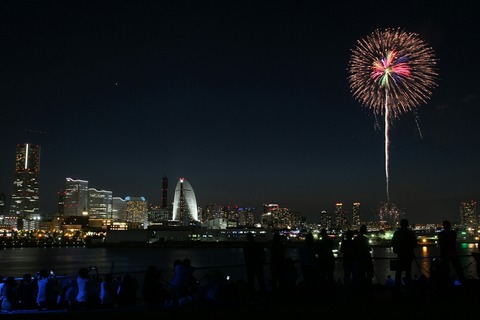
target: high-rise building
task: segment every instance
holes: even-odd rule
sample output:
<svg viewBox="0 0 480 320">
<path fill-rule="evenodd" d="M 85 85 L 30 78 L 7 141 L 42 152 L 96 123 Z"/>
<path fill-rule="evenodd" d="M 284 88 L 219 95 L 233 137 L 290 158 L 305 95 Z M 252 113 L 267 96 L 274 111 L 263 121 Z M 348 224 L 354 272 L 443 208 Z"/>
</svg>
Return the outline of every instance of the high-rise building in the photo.
<svg viewBox="0 0 480 320">
<path fill-rule="evenodd" d="M 14 179 L 10 205 L 10 214 L 25 218 L 30 218 L 34 215 L 39 215 L 39 193 L 40 153 L 41 149 L 39 145 L 34 145 L 27 143 L 23 144 L 18 144 L 16 148 L 16 157 Z"/>
<path fill-rule="evenodd" d="M 113 204 L 113 200 L 112 191 L 100 190 L 93 188 L 88 188 L 88 208 L 89 216 L 93 218 L 102 219 L 112 219 Z"/>
<path fill-rule="evenodd" d="M 5 193 L 0 193 L 0 215 L 2 215 L 2 216 L 6 214 L 6 197 Z"/>
<path fill-rule="evenodd" d="M 119 197 L 113 197 L 112 201 L 113 203 L 112 215 L 112 219 L 115 221 L 126 221 L 126 216 L 125 211 L 126 201 L 123 199 Z"/>
<path fill-rule="evenodd" d="M 320 217 L 319 218 L 320 224 L 322 227 L 323 228 L 332 228 L 333 223 L 332 219 L 333 219 L 332 215 L 327 212 L 326 210 L 322 210 L 320 213 Z"/>
<path fill-rule="evenodd" d="M 66 178 L 65 195 L 65 200 L 64 215 L 68 217 L 69 216 L 82 216 L 83 212 L 88 212 L 88 181 L 82 180 L 77 180 L 70 178 Z"/>
<path fill-rule="evenodd" d="M 176 186 L 174 195 L 173 212 L 172 220 L 179 221 L 182 225 L 186 225 L 195 224 L 199 222 L 198 215 L 198 210 L 197 203 L 194 191 L 192 187 L 188 181 L 184 178 L 180 178 Z"/>
<path fill-rule="evenodd" d="M 461 202 L 460 207 L 460 217 L 461 225 L 464 227 L 468 228 L 472 228 L 473 230 L 477 230 L 479 222 L 478 220 L 478 216 L 476 210 L 476 202 L 475 200 L 471 200 L 469 201 Z"/>
<path fill-rule="evenodd" d="M 57 212 L 59 216 L 64 216 L 65 204 L 65 200 L 66 194 L 65 190 L 59 190 L 57 194 Z"/>
<path fill-rule="evenodd" d="M 126 220 L 130 228 L 137 229 L 146 229 L 148 226 L 148 203 L 144 197 L 131 197 L 127 196 L 125 199 L 125 208 Z"/>
<path fill-rule="evenodd" d="M 238 208 L 239 215 L 239 226 L 241 226 L 254 227 L 255 223 L 255 208 L 251 207 L 244 207 L 242 208 Z"/>
<path fill-rule="evenodd" d="M 263 204 L 263 211 L 260 219 L 261 223 L 262 226 L 268 228 L 273 228 L 273 213 L 278 210 L 279 210 L 279 205 L 275 203 L 266 203 L 268 204 Z"/>
<path fill-rule="evenodd" d="M 168 179 L 164 174 L 164 177 L 162 179 L 162 208 L 167 208 L 168 206 Z"/>
<path fill-rule="evenodd" d="M 360 225 L 360 204 L 359 202 L 355 202 L 354 204 L 353 202 L 352 215 L 352 224 L 353 228 L 355 228 L 359 229 Z"/>
</svg>

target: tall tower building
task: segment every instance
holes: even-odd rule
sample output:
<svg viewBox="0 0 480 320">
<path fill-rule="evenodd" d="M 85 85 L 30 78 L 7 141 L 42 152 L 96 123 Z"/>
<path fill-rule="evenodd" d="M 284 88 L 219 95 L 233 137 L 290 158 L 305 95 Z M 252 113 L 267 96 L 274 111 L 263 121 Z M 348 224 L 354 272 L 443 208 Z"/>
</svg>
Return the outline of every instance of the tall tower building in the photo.
<svg viewBox="0 0 480 320">
<path fill-rule="evenodd" d="M 162 208 L 167 208 L 168 206 L 168 179 L 165 174 L 164 177 L 162 179 Z"/>
<path fill-rule="evenodd" d="M 10 205 L 10 214 L 20 216 L 23 218 L 29 218 L 34 214 L 39 214 L 39 184 L 40 162 L 40 153 L 41 149 L 39 145 L 34 145 L 27 143 L 23 144 L 18 144 L 16 148 L 16 157 L 14 179 Z"/>
<path fill-rule="evenodd" d="M 327 212 L 326 210 L 322 210 L 320 213 L 320 219 L 319 217 L 320 224 L 322 227 L 323 228 L 332 228 L 333 223 L 332 219 L 332 215 Z"/>
<path fill-rule="evenodd" d="M 2 216 L 6 214 L 6 197 L 5 193 L 0 193 L 0 215 Z"/>
<path fill-rule="evenodd" d="M 359 202 L 355 202 L 353 203 L 352 214 L 352 224 L 353 228 L 355 228 L 359 229 L 360 225 L 360 204 Z"/>
<path fill-rule="evenodd" d="M 59 190 L 57 194 L 57 212 L 59 216 L 64 216 L 65 204 L 65 200 L 66 194 L 65 190 Z"/>
<path fill-rule="evenodd" d="M 180 221 L 181 225 L 188 225 L 198 222 L 198 210 L 197 203 L 194 191 L 192 187 L 188 181 L 184 178 L 180 178 L 176 186 L 174 196 L 173 213 L 172 220 L 176 221 Z"/>
<path fill-rule="evenodd" d="M 335 228 L 346 229 L 350 228 L 351 224 L 348 220 L 348 211 L 344 210 L 343 203 L 339 202 L 338 201 L 335 205 Z"/>
<path fill-rule="evenodd" d="M 460 221 L 462 226 L 476 230 L 477 230 L 479 224 L 478 217 L 476 210 L 476 201 L 474 200 L 469 200 L 471 201 L 467 201 L 461 202 L 460 207 Z"/>
<path fill-rule="evenodd" d="M 69 216 L 82 216 L 82 213 L 88 211 L 88 181 L 82 180 L 77 180 L 69 178 L 66 178 L 65 193 L 65 202 L 64 215 L 68 217 Z"/>
</svg>

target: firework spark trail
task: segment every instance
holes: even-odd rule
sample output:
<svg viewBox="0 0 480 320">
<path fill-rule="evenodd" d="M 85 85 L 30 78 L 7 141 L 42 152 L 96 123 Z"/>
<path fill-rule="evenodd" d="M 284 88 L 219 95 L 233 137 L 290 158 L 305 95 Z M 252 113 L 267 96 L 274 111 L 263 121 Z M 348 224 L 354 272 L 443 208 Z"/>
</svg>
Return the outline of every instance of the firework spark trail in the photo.
<svg viewBox="0 0 480 320">
<path fill-rule="evenodd" d="M 357 46 L 353 49 L 349 64 L 348 77 L 352 94 L 360 103 L 373 111 L 374 115 L 384 115 L 385 125 L 385 164 L 387 191 L 387 201 L 390 201 L 389 186 L 389 125 L 391 120 L 399 117 L 404 113 L 416 110 L 422 103 L 426 103 L 430 96 L 433 88 L 437 86 L 436 82 L 438 74 L 436 67 L 437 62 L 432 48 L 428 47 L 415 33 L 411 33 L 398 29 L 377 29 L 365 38 L 357 41 Z"/>
<path fill-rule="evenodd" d="M 423 135 L 421 130 L 419 121 L 417 113 L 415 111 L 415 120 L 419 134 L 421 139 L 423 140 Z"/>
<path fill-rule="evenodd" d="M 386 92 L 385 95 L 385 161 L 386 183 L 386 189 L 387 201 L 388 203 L 390 198 L 389 189 L 389 120 L 388 122 L 389 113 L 388 96 Z"/>
</svg>

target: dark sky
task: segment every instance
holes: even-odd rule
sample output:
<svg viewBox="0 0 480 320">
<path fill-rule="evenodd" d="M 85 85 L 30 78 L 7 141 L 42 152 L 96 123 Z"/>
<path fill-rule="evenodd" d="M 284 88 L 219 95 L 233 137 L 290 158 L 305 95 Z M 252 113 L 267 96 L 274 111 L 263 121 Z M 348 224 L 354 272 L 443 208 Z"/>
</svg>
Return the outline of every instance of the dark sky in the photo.
<svg viewBox="0 0 480 320">
<path fill-rule="evenodd" d="M 1 109 L 0 192 L 12 192 L 15 147 L 17 143 L 33 142 L 41 144 L 41 209 L 45 212 L 55 212 L 56 192 L 64 187 L 66 177 L 88 180 L 90 187 L 113 191 L 114 196 L 143 196 L 154 204 L 161 204 L 161 181 L 164 174 L 169 178 L 170 202 L 178 179 L 182 176 L 192 184 L 199 207 L 213 203 L 255 207 L 260 212 L 262 203 L 275 203 L 299 212 L 313 222 L 322 210 L 333 211 L 336 202 L 343 202 L 348 210 L 353 202 L 361 202 L 363 219 L 375 217 L 379 204 L 386 201 L 384 126 L 376 128 L 373 114 L 352 97 L 347 77 L 350 50 L 363 38 L 378 28 L 401 28 L 416 34 L 433 48 L 438 62 L 438 84 L 427 103 L 395 120 L 390 129 L 389 193 L 391 202 L 404 211 L 411 223 L 441 222 L 444 218 L 459 221 L 459 202 L 480 199 L 479 99 L 478 54 L 480 9 L 475 1 L 333 1 L 329 4 L 319 1 L 0 1 L 0 99 Z"/>
</svg>

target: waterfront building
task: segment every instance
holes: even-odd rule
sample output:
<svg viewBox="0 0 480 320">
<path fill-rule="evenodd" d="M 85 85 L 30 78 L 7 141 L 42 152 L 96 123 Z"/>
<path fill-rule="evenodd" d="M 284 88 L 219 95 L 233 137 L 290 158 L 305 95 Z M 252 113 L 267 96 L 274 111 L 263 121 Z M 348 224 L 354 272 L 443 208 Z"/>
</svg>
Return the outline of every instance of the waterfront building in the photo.
<svg viewBox="0 0 480 320">
<path fill-rule="evenodd" d="M 273 228 L 273 217 L 275 212 L 279 209 L 279 205 L 275 203 L 266 203 L 268 204 L 263 204 L 263 210 L 260 221 L 261 225 L 265 228 Z"/>
<path fill-rule="evenodd" d="M 238 221 L 239 226 L 254 227 L 255 223 L 255 208 L 251 207 L 240 207 L 239 209 L 238 207 L 238 211 L 239 223 Z"/>
<path fill-rule="evenodd" d="M 209 204 L 205 206 L 205 209 L 202 215 L 202 217 L 201 221 L 206 223 L 211 220 L 216 219 L 226 219 L 225 213 L 222 206 L 218 204 Z"/>
<path fill-rule="evenodd" d="M 348 218 L 349 218 L 349 212 L 343 208 L 343 203 L 339 202 L 338 201 L 335 205 L 335 215 L 334 228 L 346 230 L 350 228 L 351 227 L 351 223 Z"/>
<path fill-rule="evenodd" d="M 112 219 L 113 201 L 112 191 L 102 190 L 98 190 L 94 188 L 88 188 L 88 208 L 89 216 L 93 218 L 100 219 L 106 219 L 104 218 Z"/>
<path fill-rule="evenodd" d="M 172 220 L 179 221 L 181 225 L 187 226 L 193 224 L 198 224 L 199 220 L 198 215 L 198 210 L 197 203 L 194 191 L 190 183 L 184 178 L 180 178 L 176 186 L 174 195 L 173 212 Z"/>
<path fill-rule="evenodd" d="M 331 229 L 333 224 L 331 213 L 330 215 L 326 210 L 323 210 L 320 212 L 319 223 L 322 228 Z"/>
<path fill-rule="evenodd" d="M 472 230 L 477 231 L 479 225 L 478 216 L 476 212 L 476 201 L 474 200 L 469 200 L 471 201 L 467 201 L 461 202 L 460 207 L 460 223 L 464 228 Z"/>
<path fill-rule="evenodd" d="M 68 217 L 69 216 L 82 216 L 84 212 L 88 212 L 88 181 L 84 180 L 74 179 L 70 178 L 66 178 L 65 192 L 65 196 L 64 215 Z"/>
<path fill-rule="evenodd" d="M 125 209 L 126 221 L 130 228 L 137 229 L 146 229 L 148 226 L 148 204 L 145 197 L 133 197 L 127 196 L 125 199 Z"/>
<path fill-rule="evenodd" d="M 171 212 L 170 208 L 166 207 L 149 204 L 148 220 L 150 224 L 153 223 L 165 223 L 171 220 Z"/>
<path fill-rule="evenodd" d="M 38 145 L 33 145 L 29 143 L 18 144 L 16 148 L 16 154 L 15 169 L 13 185 L 13 190 L 10 203 L 10 215 L 18 216 L 23 219 L 30 219 L 32 215 L 36 215 L 39 214 L 39 194 L 40 184 L 39 180 L 40 168 L 40 155 L 41 147 Z"/>
<path fill-rule="evenodd" d="M 126 216 L 125 211 L 126 201 L 120 197 L 113 197 L 112 200 L 112 219 L 115 221 L 126 221 Z"/>
<path fill-rule="evenodd" d="M 65 204 L 65 200 L 66 194 L 65 190 L 59 190 L 57 194 L 57 214 L 62 217 L 64 216 Z"/>
<path fill-rule="evenodd" d="M 6 197 L 5 193 L 0 193 L 0 216 L 2 216 L 6 214 Z"/>
<path fill-rule="evenodd" d="M 165 174 L 164 177 L 162 179 L 162 208 L 166 208 L 169 206 L 168 203 L 168 179 Z"/>
<path fill-rule="evenodd" d="M 359 229 L 360 225 L 361 225 L 360 218 L 360 202 L 355 202 L 353 203 L 352 214 L 352 228 L 355 229 Z"/>
</svg>

